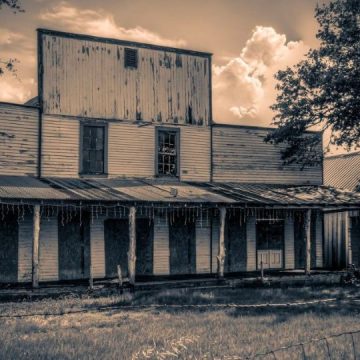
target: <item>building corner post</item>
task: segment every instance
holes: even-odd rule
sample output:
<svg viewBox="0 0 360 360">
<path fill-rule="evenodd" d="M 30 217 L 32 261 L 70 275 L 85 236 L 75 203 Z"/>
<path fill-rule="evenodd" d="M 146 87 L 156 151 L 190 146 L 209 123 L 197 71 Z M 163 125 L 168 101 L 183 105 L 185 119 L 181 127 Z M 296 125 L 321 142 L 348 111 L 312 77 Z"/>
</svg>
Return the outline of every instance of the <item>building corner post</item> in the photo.
<svg viewBox="0 0 360 360">
<path fill-rule="evenodd" d="M 136 208 L 135 206 L 131 206 L 129 210 L 129 242 L 128 261 L 128 265 L 129 281 L 131 285 L 135 285 L 136 265 Z"/>
<path fill-rule="evenodd" d="M 305 273 L 306 275 L 310 275 L 311 269 L 311 208 L 306 211 L 304 224 L 305 232 Z"/>
<path fill-rule="evenodd" d="M 226 212 L 226 208 L 221 206 L 220 211 L 220 227 L 219 242 L 219 246 L 217 259 L 218 263 L 218 276 L 221 280 L 224 276 L 224 272 L 225 254 L 225 230 Z"/>
<path fill-rule="evenodd" d="M 32 258 L 32 287 L 34 288 L 38 288 L 39 284 L 39 246 L 40 224 L 40 205 L 36 204 L 33 209 L 33 225 Z"/>
</svg>

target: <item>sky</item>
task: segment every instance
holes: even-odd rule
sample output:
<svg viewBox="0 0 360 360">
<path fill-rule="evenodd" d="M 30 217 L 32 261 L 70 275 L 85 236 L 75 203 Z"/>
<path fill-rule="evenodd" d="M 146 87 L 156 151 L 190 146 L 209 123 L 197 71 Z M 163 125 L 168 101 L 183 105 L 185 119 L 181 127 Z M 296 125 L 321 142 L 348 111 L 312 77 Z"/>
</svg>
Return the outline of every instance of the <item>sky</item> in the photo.
<svg viewBox="0 0 360 360">
<path fill-rule="evenodd" d="M 16 65 L 17 71 L 16 76 L 9 74 L 0 77 L 0 101 L 22 103 L 35 96 L 37 91 L 36 46 L 36 28 L 44 28 L 116 38 L 185 48 L 213 53 L 213 113 L 215 122 L 264 126 L 270 126 L 273 114 L 269 108 L 276 98 L 274 73 L 300 61 L 311 47 L 316 47 L 318 43 L 316 38 L 317 24 L 314 18 L 314 9 L 317 2 L 321 3 L 328 0 L 104 0 L 100 1 L 90 0 L 22 0 L 21 4 L 26 12 L 14 14 L 4 7 L 0 10 L 0 59 L 15 58 L 19 61 Z"/>
</svg>

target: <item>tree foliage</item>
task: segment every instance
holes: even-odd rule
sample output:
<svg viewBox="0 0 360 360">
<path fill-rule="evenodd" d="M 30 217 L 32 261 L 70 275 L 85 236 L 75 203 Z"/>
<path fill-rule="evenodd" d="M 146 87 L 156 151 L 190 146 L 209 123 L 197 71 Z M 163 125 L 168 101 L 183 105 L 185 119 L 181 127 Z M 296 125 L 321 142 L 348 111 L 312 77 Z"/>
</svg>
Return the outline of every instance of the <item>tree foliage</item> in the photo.
<svg viewBox="0 0 360 360">
<path fill-rule="evenodd" d="M 0 58 L 0 76 L 2 76 L 5 72 L 9 72 L 13 74 L 14 75 L 16 75 L 16 69 L 15 65 L 18 61 L 17 59 L 13 58 L 8 59 L 4 59 Z M 1 10 L 4 6 L 8 8 L 14 13 L 20 12 L 24 12 L 24 9 L 21 7 L 20 0 L 0 0 L 0 8 Z"/>
<path fill-rule="evenodd" d="M 330 3 L 316 6 L 315 17 L 319 24 L 317 37 L 320 41 L 319 48 L 310 50 L 307 54 L 305 59 L 294 66 L 278 72 L 275 77 L 278 81 L 276 88 L 278 92 L 276 103 L 270 107 L 275 111 L 273 122 L 278 128 L 268 134 L 266 141 L 277 144 L 285 143 L 286 147 L 282 154 L 285 163 L 300 163 L 304 165 L 314 165 L 321 161 L 323 153 L 318 151 L 321 144 L 321 136 L 306 136 L 305 132 L 312 128 L 331 131 L 330 144 L 347 147 L 349 149 L 360 145 L 360 0 L 332 0 Z"/>
</svg>

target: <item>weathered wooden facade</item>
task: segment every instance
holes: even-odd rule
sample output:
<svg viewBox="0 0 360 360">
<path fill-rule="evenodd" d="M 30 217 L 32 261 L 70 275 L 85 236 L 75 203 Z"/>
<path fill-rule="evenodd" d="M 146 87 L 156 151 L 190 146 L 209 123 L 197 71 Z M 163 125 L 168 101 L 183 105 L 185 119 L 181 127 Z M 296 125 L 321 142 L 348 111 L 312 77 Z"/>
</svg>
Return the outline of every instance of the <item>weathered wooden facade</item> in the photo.
<svg viewBox="0 0 360 360">
<path fill-rule="evenodd" d="M 284 166 L 281 160 L 281 148 L 262 141 L 269 129 L 253 127 L 218 125 L 213 123 L 211 107 L 211 54 L 144 44 L 43 30 L 38 30 L 39 61 L 39 95 L 33 106 L 0 103 L 0 167 L 0 234 L 0 282 L 32 282 L 35 287 L 41 282 L 110 278 L 118 276 L 119 272 L 132 283 L 137 279 L 161 276 L 225 275 L 267 269 L 274 270 L 315 269 L 324 267 L 323 207 L 352 207 L 360 205 L 360 196 L 322 187 L 322 167 L 301 168 L 296 165 Z"/>
</svg>

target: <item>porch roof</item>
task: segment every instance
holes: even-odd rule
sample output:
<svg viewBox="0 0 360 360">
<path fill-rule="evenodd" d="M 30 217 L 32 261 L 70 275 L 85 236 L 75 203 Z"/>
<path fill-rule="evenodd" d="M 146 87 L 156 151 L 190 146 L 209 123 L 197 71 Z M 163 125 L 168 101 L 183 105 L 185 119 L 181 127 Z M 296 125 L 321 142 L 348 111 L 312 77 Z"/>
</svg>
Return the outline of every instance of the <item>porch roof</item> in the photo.
<svg viewBox="0 0 360 360">
<path fill-rule="evenodd" d="M 45 178 L 39 179 L 28 176 L 10 176 L 0 175 L 0 199 L 7 200 L 11 199 L 22 200 L 30 199 L 35 200 L 51 200 L 95 202 L 101 201 L 108 202 L 138 202 L 167 203 L 184 203 L 225 204 L 236 206 L 259 207 L 264 206 L 275 207 L 335 207 L 360 208 L 360 193 L 326 186 L 310 185 L 297 186 L 293 185 L 257 184 L 234 183 L 192 182 L 182 182 L 175 179 L 143 179 L 101 178 L 76 179 L 64 178 Z"/>
</svg>

